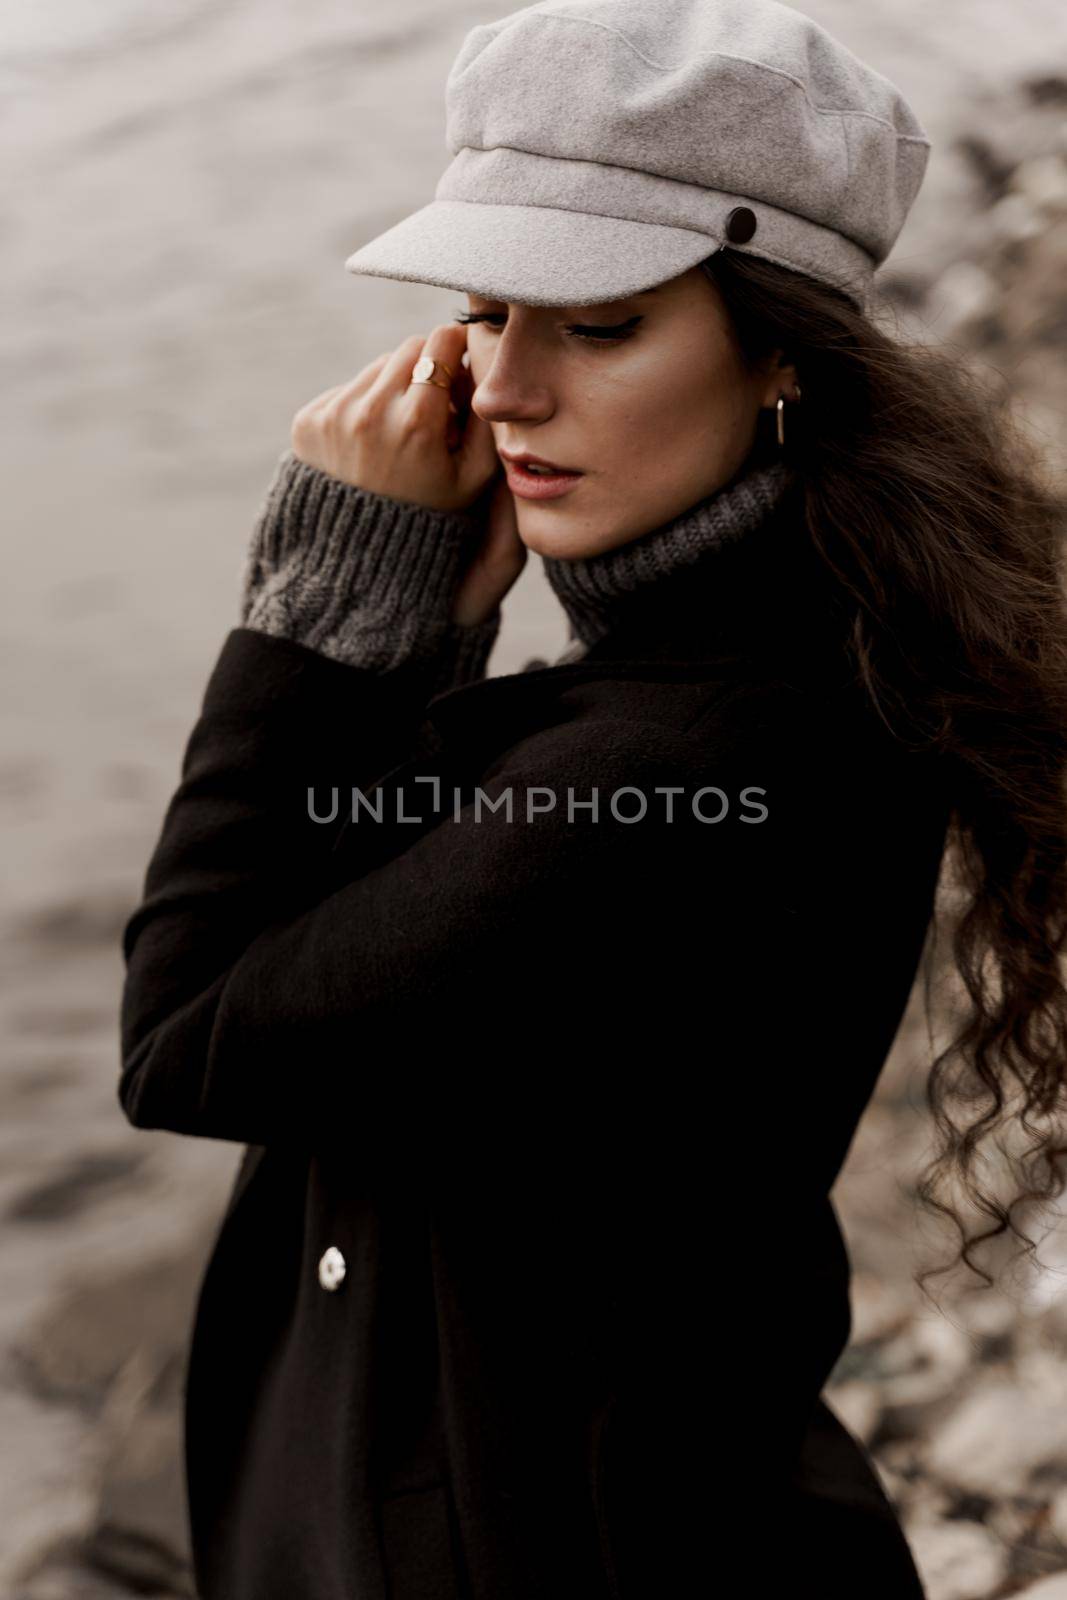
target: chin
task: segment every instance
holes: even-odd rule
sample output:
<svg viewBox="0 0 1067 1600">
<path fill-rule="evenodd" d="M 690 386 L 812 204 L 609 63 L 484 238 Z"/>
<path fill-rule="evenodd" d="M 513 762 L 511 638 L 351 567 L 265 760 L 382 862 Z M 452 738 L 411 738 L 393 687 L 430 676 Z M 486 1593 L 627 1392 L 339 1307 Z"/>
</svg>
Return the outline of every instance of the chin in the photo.
<svg viewBox="0 0 1067 1600">
<path fill-rule="evenodd" d="M 567 560 L 586 558 L 625 540 L 618 538 L 604 538 L 603 529 L 593 529 L 561 516 L 551 521 L 533 516 L 526 520 L 520 510 L 517 519 L 517 530 L 520 540 L 528 550 L 541 556 Z"/>
<path fill-rule="evenodd" d="M 531 526 L 533 519 L 526 517 L 519 509 L 516 519 L 518 537 L 528 551 L 543 556 L 554 556 L 562 554 L 561 543 L 566 543 L 565 538 L 561 541 L 559 531 Z"/>
</svg>

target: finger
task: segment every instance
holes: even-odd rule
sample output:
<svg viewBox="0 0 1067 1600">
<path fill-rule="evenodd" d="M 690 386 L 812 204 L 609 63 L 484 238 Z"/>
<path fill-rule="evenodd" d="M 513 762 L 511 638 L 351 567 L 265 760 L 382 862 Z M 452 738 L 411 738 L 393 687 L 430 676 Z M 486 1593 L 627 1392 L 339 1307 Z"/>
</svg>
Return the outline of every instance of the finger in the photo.
<svg viewBox="0 0 1067 1600">
<path fill-rule="evenodd" d="M 463 624 L 484 621 L 512 587 L 524 568 L 529 553 L 519 537 L 514 497 L 508 488 L 506 479 L 501 478 L 494 486 L 486 508 L 486 529 L 482 540 L 462 579 L 454 600 L 452 619 Z"/>
<path fill-rule="evenodd" d="M 386 351 L 362 368 L 355 376 L 325 390 L 308 402 L 303 409 L 309 411 L 324 408 L 338 396 L 358 394 L 371 385 L 392 352 Z"/>
<path fill-rule="evenodd" d="M 374 388 L 380 391 L 387 391 L 394 395 L 402 394 L 411 384 L 412 371 L 427 342 L 427 336 L 412 333 L 392 351 L 379 373 Z"/>
<path fill-rule="evenodd" d="M 381 353 L 366 365 L 352 378 L 347 383 L 337 386 L 335 393 L 353 395 L 361 394 L 373 385 L 391 358 L 393 351 L 388 350 Z"/>
<path fill-rule="evenodd" d="M 462 385 L 462 357 L 466 348 L 466 327 L 457 323 L 437 324 L 425 338 L 416 335 L 402 344 L 395 353 L 396 358 L 382 373 L 381 382 L 407 391 L 414 405 L 433 406 L 432 392 L 454 400 L 453 390 Z M 411 374 L 415 364 L 421 356 L 429 357 L 442 364 L 447 371 L 440 368 L 434 374 L 434 383 L 412 383 Z"/>
<path fill-rule="evenodd" d="M 462 409 L 469 406 L 474 390 L 476 386 L 472 375 L 467 367 L 460 365 L 452 384 L 452 399 L 457 408 Z"/>
<path fill-rule="evenodd" d="M 435 326 L 426 337 L 420 353 L 446 364 L 450 370 L 452 381 L 456 381 L 465 369 L 462 364 L 467 348 L 467 325 L 447 322 Z"/>
<path fill-rule="evenodd" d="M 501 477 L 494 486 L 488 513 L 485 549 L 487 559 L 492 565 L 517 563 L 520 567 L 525 562 L 528 552 L 519 535 L 515 498 L 508 486 L 506 477 Z"/>
<path fill-rule="evenodd" d="M 462 438 L 453 458 L 457 481 L 462 491 L 474 494 L 502 469 L 490 423 L 471 409 L 466 413 Z"/>
</svg>

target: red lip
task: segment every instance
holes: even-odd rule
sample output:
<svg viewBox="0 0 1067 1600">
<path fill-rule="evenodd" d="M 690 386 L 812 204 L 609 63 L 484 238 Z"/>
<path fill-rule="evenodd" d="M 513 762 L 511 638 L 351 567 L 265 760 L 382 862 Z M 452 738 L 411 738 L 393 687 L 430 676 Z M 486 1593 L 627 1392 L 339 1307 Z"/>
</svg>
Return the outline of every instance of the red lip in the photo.
<svg viewBox="0 0 1067 1600">
<path fill-rule="evenodd" d="M 529 453 L 514 454 L 501 449 L 498 454 L 513 465 L 521 465 L 529 463 L 552 470 L 561 474 L 579 474 L 581 469 L 566 467 Z"/>
</svg>

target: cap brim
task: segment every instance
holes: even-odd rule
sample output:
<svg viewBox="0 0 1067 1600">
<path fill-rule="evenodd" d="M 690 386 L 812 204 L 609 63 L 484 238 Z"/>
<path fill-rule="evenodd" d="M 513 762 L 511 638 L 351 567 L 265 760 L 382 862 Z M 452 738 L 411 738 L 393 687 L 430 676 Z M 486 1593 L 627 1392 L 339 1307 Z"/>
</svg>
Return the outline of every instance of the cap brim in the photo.
<svg viewBox="0 0 1067 1600">
<path fill-rule="evenodd" d="M 343 264 L 351 273 L 427 284 L 518 304 L 547 305 L 591 305 L 623 298 L 683 273 L 714 252 L 722 241 L 698 231 L 547 207 L 434 200 L 356 250 Z"/>
</svg>

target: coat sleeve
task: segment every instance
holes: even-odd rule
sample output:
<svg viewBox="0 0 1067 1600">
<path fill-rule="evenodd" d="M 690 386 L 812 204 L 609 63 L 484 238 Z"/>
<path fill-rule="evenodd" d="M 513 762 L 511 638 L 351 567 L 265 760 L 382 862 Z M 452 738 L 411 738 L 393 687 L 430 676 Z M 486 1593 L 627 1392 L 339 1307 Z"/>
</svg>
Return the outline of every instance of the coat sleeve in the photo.
<svg viewBox="0 0 1067 1600">
<path fill-rule="evenodd" d="M 482 808 L 470 793 L 456 810 L 445 792 L 438 820 L 397 847 L 401 827 L 367 820 L 318 824 L 307 815 L 308 784 L 368 789 L 396 769 L 409 772 L 421 683 L 332 661 L 292 642 L 236 628 L 226 640 L 185 753 L 182 774 L 146 874 L 144 898 L 124 930 L 119 1101 L 132 1125 L 248 1143 L 395 1147 L 399 1133 L 476 1121 L 505 1094 L 512 1108 L 532 1092 L 517 1058 L 549 1051 L 570 1007 L 584 1005 L 591 1033 L 581 1049 L 595 1053 L 597 1023 L 612 1015 L 604 985 L 625 987 L 625 967 L 643 954 L 633 935 L 640 915 L 649 928 L 647 854 L 672 833 L 604 815 L 613 786 L 671 781 L 673 756 L 607 725 L 545 730 L 481 780 Z M 567 818 L 566 785 L 581 799 L 596 785 L 603 797 L 599 822 Z M 558 804 L 526 821 L 530 787 L 554 790 Z M 404 794 L 404 814 L 425 813 L 430 786 L 413 786 Z M 511 790 L 512 816 L 488 806 Z M 717 855 L 732 854 L 721 831 Z M 661 855 L 655 882 L 669 876 Z M 423 745 L 431 773 L 433 739 Z"/>
</svg>

